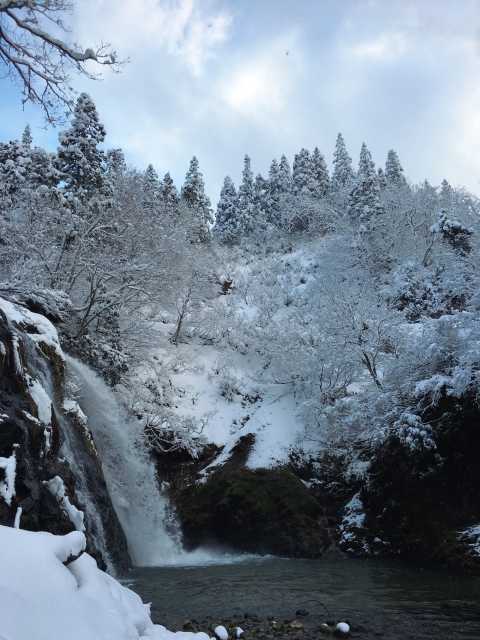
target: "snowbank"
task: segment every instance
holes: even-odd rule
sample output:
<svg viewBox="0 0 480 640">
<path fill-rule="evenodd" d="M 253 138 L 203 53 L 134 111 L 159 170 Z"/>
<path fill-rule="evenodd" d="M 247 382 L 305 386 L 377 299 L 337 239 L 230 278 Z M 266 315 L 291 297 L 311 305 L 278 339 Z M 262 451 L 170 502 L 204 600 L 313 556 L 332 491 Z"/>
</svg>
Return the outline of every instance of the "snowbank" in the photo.
<svg viewBox="0 0 480 640">
<path fill-rule="evenodd" d="M 0 526 L 0 637 L 12 640 L 210 640 L 204 633 L 170 632 L 163 627 L 152 623 L 149 613 L 149 605 L 143 604 L 139 596 L 121 585 L 112 577 L 98 569 L 93 558 L 82 552 L 85 548 L 85 535 L 77 531 L 64 536 L 57 536 L 47 533 L 36 533 Z M 67 565 L 63 564 L 81 553 L 80 557 Z"/>
</svg>

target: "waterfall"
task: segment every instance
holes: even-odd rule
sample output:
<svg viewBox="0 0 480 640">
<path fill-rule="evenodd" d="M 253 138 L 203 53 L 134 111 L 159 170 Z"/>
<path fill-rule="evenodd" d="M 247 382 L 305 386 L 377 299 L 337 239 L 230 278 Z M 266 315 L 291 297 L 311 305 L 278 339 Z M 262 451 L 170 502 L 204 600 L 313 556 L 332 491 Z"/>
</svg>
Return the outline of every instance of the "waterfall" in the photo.
<svg viewBox="0 0 480 640">
<path fill-rule="evenodd" d="M 78 401 L 87 418 L 102 465 L 105 478 L 112 502 L 127 539 L 130 554 L 136 566 L 154 566 L 179 563 L 186 554 L 182 549 L 178 527 L 169 510 L 167 498 L 160 491 L 155 468 L 142 439 L 142 423 L 129 416 L 112 390 L 92 369 L 75 359 L 67 356 L 67 366 L 78 386 Z"/>
</svg>

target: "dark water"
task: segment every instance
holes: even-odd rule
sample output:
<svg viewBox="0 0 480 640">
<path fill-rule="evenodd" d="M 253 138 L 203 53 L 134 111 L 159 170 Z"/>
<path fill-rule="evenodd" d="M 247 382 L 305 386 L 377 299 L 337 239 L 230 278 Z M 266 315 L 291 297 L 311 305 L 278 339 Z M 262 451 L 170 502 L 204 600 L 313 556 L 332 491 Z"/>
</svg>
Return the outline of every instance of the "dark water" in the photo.
<svg viewBox="0 0 480 640">
<path fill-rule="evenodd" d="M 131 585 L 147 602 L 151 602 L 154 621 L 179 630 L 184 620 L 193 619 L 201 620 L 208 616 L 216 618 L 218 623 L 248 613 L 263 617 L 274 616 L 280 620 L 294 618 L 297 609 L 306 608 L 311 614 L 305 619 L 313 630 L 326 620 L 347 620 L 351 625 L 353 638 L 383 638 L 387 640 L 426 639 L 454 640 L 459 639 L 480 640 L 480 579 L 378 561 L 330 558 L 316 561 L 269 559 L 218 566 L 136 569 L 131 576 Z"/>
</svg>

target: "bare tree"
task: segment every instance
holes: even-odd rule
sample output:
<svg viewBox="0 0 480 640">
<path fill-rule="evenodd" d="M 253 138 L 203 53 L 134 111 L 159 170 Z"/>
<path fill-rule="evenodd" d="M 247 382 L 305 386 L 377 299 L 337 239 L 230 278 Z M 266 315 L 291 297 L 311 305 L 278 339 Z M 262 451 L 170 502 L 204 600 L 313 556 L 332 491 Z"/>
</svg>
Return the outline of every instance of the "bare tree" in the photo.
<svg viewBox="0 0 480 640">
<path fill-rule="evenodd" d="M 99 77 L 89 70 L 89 63 L 95 63 L 118 71 L 122 63 L 118 61 L 116 53 L 110 49 L 109 45 L 102 43 L 98 47 L 82 49 L 78 44 L 70 44 L 54 35 L 55 32 L 67 33 L 68 30 L 63 21 L 64 15 L 72 10 L 72 2 L 68 0 L 0 0 L 0 64 L 4 64 L 8 76 L 20 85 L 23 95 L 23 103 L 30 102 L 41 106 L 49 123 L 58 121 L 60 109 L 65 107 L 68 113 L 72 106 L 72 89 L 69 84 L 69 73 L 73 71 L 92 79 Z"/>
</svg>

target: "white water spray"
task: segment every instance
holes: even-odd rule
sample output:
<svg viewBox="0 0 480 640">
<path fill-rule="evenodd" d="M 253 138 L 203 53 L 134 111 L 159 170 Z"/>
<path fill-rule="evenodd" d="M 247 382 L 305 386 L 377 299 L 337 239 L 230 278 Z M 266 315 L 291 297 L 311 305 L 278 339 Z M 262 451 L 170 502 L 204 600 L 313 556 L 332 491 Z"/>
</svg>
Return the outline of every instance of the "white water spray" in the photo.
<svg viewBox="0 0 480 640">
<path fill-rule="evenodd" d="M 178 526 L 169 508 L 167 499 L 160 490 L 154 464 L 149 455 L 142 438 L 143 423 L 131 417 L 121 405 L 112 389 L 108 387 L 101 377 L 86 365 L 67 355 L 67 365 L 79 388 L 79 403 L 87 418 L 101 462 L 109 494 L 127 540 L 130 554 L 136 566 L 189 565 L 236 562 L 251 557 L 212 552 L 202 549 L 189 553 L 182 548 Z"/>
</svg>

